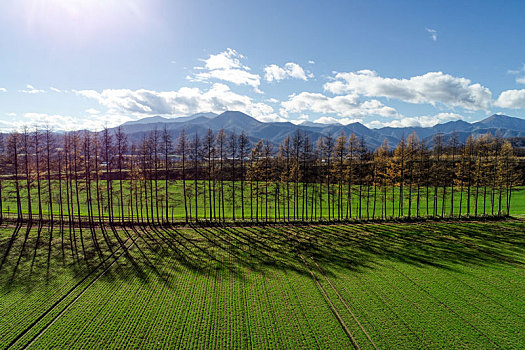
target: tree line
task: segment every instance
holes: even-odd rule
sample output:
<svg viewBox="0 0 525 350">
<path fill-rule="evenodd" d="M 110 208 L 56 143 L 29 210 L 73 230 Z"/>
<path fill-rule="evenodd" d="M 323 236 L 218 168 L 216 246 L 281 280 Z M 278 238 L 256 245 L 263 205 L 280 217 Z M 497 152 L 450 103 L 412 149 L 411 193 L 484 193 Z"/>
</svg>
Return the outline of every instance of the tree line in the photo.
<svg viewBox="0 0 525 350">
<path fill-rule="evenodd" d="M 0 221 L 9 213 L 16 215 L 16 220 L 45 220 L 67 222 L 71 225 L 114 223 L 135 223 L 164 224 L 179 220 L 192 221 L 286 221 L 359 220 L 403 218 L 508 215 L 511 209 L 512 192 L 523 181 L 517 170 L 518 160 L 510 142 L 488 134 L 475 138 L 471 136 L 462 144 L 455 135 L 446 139 L 440 134 L 434 136 L 430 145 L 423 142 L 413 133 L 393 147 L 386 141 L 374 151 L 355 135 L 322 136 L 314 142 L 309 135 L 298 131 L 288 136 L 277 146 L 264 139 L 252 143 L 244 132 L 239 134 L 208 130 L 205 135 L 182 133 L 174 140 L 167 129 L 153 131 L 131 144 L 122 128 L 106 129 L 100 132 L 74 131 L 63 134 L 54 133 L 49 129 L 30 129 L 26 127 L 2 136 L 0 166 Z"/>
</svg>

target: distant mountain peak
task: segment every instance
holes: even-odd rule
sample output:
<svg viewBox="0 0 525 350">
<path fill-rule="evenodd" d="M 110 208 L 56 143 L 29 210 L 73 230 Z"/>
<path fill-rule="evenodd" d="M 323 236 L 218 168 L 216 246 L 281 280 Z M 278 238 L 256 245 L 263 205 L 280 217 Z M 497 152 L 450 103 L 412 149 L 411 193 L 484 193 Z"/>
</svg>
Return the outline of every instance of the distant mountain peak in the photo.
<svg viewBox="0 0 525 350">
<path fill-rule="evenodd" d="M 226 111 L 216 116 L 215 119 L 219 118 L 223 119 L 230 118 L 235 118 L 240 119 L 242 118 L 251 120 L 255 120 L 260 123 L 263 123 L 259 121 L 258 121 L 254 118 L 245 113 L 244 113 L 240 111 Z"/>
<path fill-rule="evenodd" d="M 482 126 L 493 128 L 499 128 L 515 130 L 521 130 L 525 129 L 525 120 L 520 118 L 512 117 L 502 114 L 494 114 L 489 117 L 484 119 L 479 122 L 473 124 L 473 125 Z"/>
<path fill-rule="evenodd" d="M 364 140 L 369 147 L 374 148 L 379 146 L 386 138 L 394 147 L 402 137 L 406 137 L 414 131 L 422 141 L 431 144 L 434 135 L 438 133 L 443 134 L 446 138 L 456 133 L 460 142 L 464 142 L 469 135 L 480 135 L 488 132 L 506 137 L 525 137 L 525 120 L 500 114 L 495 114 L 481 121 L 470 123 L 463 120 L 450 121 L 430 127 L 386 127 L 375 129 L 371 129 L 359 122 L 343 125 L 338 123 L 324 124 L 306 121 L 298 125 L 287 122 L 262 122 L 241 111 L 226 111 L 218 115 L 214 113 L 197 113 L 188 117 L 168 118 L 159 116 L 149 117 L 136 121 L 123 123 L 124 131 L 129 134 L 131 140 L 139 140 L 145 134 L 155 129 L 160 130 L 165 127 L 175 139 L 183 129 L 190 134 L 197 134 L 203 136 L 210 129 L 215 133 L 222 129 L 229 133 L 234 132 L 238 134 L 244 131 L 252 142 L 256 142 L 261 139 L 265 139 L 276 145 L 280 143 L 287 136 L 299 130 L 309 136 L 313 142 L 323 135 L 337 136 L 343 131 L 347 136 L 355 132 L 357 137 Z"/>
<path fill-rule="evenodd" d="M 210 121 L 213 125 L 222 127 L 223 128 L 230 127 L 234 127 L 238 129 L 249 129 L 253 127 L 259 126 L 266 123 L 264 123 L 242 112 L 238 111 L 226 111 L 212 119 Z"/>
<path fill-rule="evenodd" d="M 481 122 L 483 123 L 495 120 L 504 120 L 515 119 L 519 119 L 502 114 L 494 114 L 480 121 Z"/>
<path fill-rule="evenodd" d="M 156 116 L 148 117 L 132 121 L 124 122 L 123 126 L 129 125 L 161 123 L 173 123 L 184 122 L 194 120 L 200 118 L 210 119 L 216 117 L 218 114 L 211 112 L 200 112 L 202 113 L 197 113 L 189 116 L 170 118 L 160 116 Z"/>
</svg>

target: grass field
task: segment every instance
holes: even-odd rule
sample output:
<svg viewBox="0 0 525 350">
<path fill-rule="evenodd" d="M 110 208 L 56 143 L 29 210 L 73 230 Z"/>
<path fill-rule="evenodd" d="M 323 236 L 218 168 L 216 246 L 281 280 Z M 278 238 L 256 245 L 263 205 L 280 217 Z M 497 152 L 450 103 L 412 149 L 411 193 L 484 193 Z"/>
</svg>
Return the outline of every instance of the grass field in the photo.
<svg viewBox="0 0 525 350">
<path fill-rule="evenodd" d="M 525 308 L 525 222 L 518 220 L 481 222 L 438 222 L 341 225 L 236 227 L 144 227 L 68 230 L 43 227 L 1 227 L 0 235 L 0 348 L 262 348 L 408 348 L 525 348 Z"/>
<path fill-rule="evenodd" d="M 289 216 L 291 220 L 309 219 L 312 214 L 318 219 L 337 218 L 339 209 L 337 201 L 338 190 L 337 185 L 332 185 L 330 190 L 333 194 L 329 199 L 327 186 L 323 184 L 321 200 L 319 198 L 320 185 L 308 184 L 306 202 L 302 200 L 304 184 L 300 183 L 296 188 L 293 182 L 289 184 L 290 201 L 286 201 L 286 184 L 280 184 L 279 207 L 275 209 L 275 185 L 270 183 L 266 189 L 264 182 L 260 182 L 259 187 L 260 196 L 258 206 L 255 193 L 256 184 L 252 183 L 254 195 L 250 198 L 250 185 L 247 181 L 244 185 L 244 219 L 249 220 L 273 220 L 277 217 L 283 219 Z M 374 188 L 353 186 L 351 200 L 349 201 L 347 187 L 343 188 L 341 213 L 341 218 L 345 220 L 347 211 L 350 218 L 359 219 L 381 218 L 384 199 L 382 189 L 377 187 L 374 213 Z M 143 193 L 130 195 L 129 182 L 123 181 L 124 216 L 157 217 L 157 208 L 161 218 L 165 216 L 165 181 L 157 181 L 157 196 L 153 187 L 150 191 L 148 183 L 148 194 Z M 188 213 L 191 218 L 210 219 L 210 208 L 217 219 L 222 215 L 220 182 L 215 183 L 215 203 L 210 206 L 210 193 L 207 181 L 198 181 L 197 214 L 195 208 L 194 181 L 187 181 L 187 199 Z M 168 215 L 172 221 L 180 221 L 185 219 L 184 199 L 182 181 L 170 182 L 168 190 L 169 202 Z M 235 182 L 235 198 L 232 197 L 232 182 L 224 181 L 224 216 L 230 221 L 234 216 L 238 220 L 242 218 L 240 182 Z M 470 214 L 475 216 L 476 202 L 476 191 L 478 194 L 477 215 L 492 215 L 492 202 L 491 189 L 487 188 L 485 201 L 483 187 L 478 188 L 472 187 L 470 198 Z M 385 218 L 408 216 L 409 202 L 409 190 L 406 186 L 404 190 L 403 212 L 399 211 L 399 200 L 400 190 L 398 186 L 394 190 L 395 205 L 393 209 L 392 200 L 392 188 L 387 188 Z M 6 215 L 16 218 L 16 199 L 13 181 L 3 181 L 3 210 Z M 420 217 L 432 216 L 434 212 L 434 188 L 430 187 L 427 194 L 425 187 L 420 187 Z M 525 215 L 525 191 L 523 187 L 515 187 L 512 194 L 510 215 Z M 71 195 L 73 205 L 72 215 L 78 215 L 77 204 L 80 203 L 80 215 L 88 216 L 88 203 L 85 186 L 80 182 L 78 203 L 75 190 Z M 439 187 L 437 194 L 437 215 L 450 216 L 451 198 L 451 187 L 445 188 L 445 200 L 443 209 L 443 188 Z M 467 192 L 464 188 L 460 209 L 460 188 L 454 188 L 454 216 L 467 214 Z M 120 183 L 115 179 L 112 183 L 113 191 L 113 215 L 119 218 Z M 52 181 L 53 190 L 53 214 L 58 218 L 60 197 L 58 181 Z M 108 218 L 109 212 L 105 182 L 101 181 L 101 215 Z M 47 202 L 47 182 L 42 180 L 42 210 L 44 215 L 48 215 L 50 211 Z M 34 183 L 31 191 L 33 216 L 38 214 L 37 189 Z M 413 186 L 412 193 L 411 216 L 417 216 L 417 189 Z M 22 202 L 22 211 L 27 217 L 28 209 L 27 192 L 25 188 L 21 190 Z M 68 212 L 65 181 L 62 181 L 62 200 L 65 216 Z M 92 204 L 95 215 L 98 215 L 97 207 L 96 188 L 94 183 L 91 188 Z M 498 213 L 499 193 L 494 190 L 494 214 Z M 501 211 L 506 212 L 505 193 L 502 192 Z M 294 194 L 297 189 L 299 196 L 298 204 L 294 204 Z M 268 191 L 268 205 L 264 192 Z M 359 202 L 359 190 L 362 195 Z"/>
</svg>

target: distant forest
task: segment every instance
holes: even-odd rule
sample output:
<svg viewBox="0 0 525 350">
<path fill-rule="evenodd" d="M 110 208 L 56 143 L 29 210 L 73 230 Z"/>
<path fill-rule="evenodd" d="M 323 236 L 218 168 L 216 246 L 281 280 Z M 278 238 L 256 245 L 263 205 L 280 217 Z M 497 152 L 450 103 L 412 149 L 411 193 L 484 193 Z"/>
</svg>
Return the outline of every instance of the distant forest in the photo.
<svg viewBox="0 0 525 350">
<path fill-rule="evenodd" d="M 363 140 L 352 135 L 321 136 L 314 145 L 308 135 L 299 130 L 287 137 L 278 147 L 263 139 L 252 145 L 244 132 L 239 134 L 208 130 L 205 135 L 188 134 L 183 130 L 177 139 L 172 139 L 167 130 L 154 130 L 134 144 L 130 142 L 121 127 L 112 130 L 106 129 L 100 132 L 79 131 L 57 134 L 48 129 L 31 130 L 27 128 L 4 135 L 0 143 L 0 220 L 43 221 L 90 225 L 107 223 L 124 224 L 168 224 L 173 222 L 214 221 L 331 221 L 437 217 L 507 216 L 510 212 L 513 193 L 523 182 L 518 158 L 509 141 L 487 134 L 477 138 L 469 137 L 464 144 L 451 136 L 445 141 L 441 134 L 434 135 L 431 146 L 421 142 L 414 133 L 403 139 L 392 149 L 386 140 L 378 149 L 370 150 Z"/>
</svg>

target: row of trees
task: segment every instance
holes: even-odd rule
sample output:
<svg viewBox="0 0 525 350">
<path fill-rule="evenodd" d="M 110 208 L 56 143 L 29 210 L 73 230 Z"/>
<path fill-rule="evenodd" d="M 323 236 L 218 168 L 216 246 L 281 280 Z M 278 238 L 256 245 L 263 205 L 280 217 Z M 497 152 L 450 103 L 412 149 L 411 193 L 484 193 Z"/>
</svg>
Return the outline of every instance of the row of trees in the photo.
<svg viewBox="0 0 525 350">
<path fill-rule="evenodd" d="M 491 215 L 507 215 L 510 211 L 513 189 L 521 180 L 516 170 L 518 161 L 509 142 L 488 134 L 477 138 L 469 137 L 463 145 L 454 137 L 444 140 L 442 135 L 436 135 L 430 146 L 420 141 L 415 134 L 402 139 L 393 150 L 386 141 L 373 152 L 354 135 L 324 136 L 313 142 L 308 135 L 299 131 L 288 137 L 277 147 L 264 139 L 252 144 L 244 132 L 240 134 L 208 131 L 205 135 L 188 135 L 183 130 L 175 141 L 167 130 L 155 130 L 138 142 L 130 143 L 121 127 L 113 131 L 106 129 L 99 133 L 77 131 L 59 135 L 48 130 L 24 130 L 6 135 L 1 143 L 0 179 L 0 220 L 6 211 L 16 213 L 18 220 L 53 220 L 68 221 L 71 225 L 84 223 L 127 222 L 167 223 L 182 217 L 186 220 L 253 220 L 335 220 L 388 218 L 429 216 L 433 217 Z"/>
</svg>

